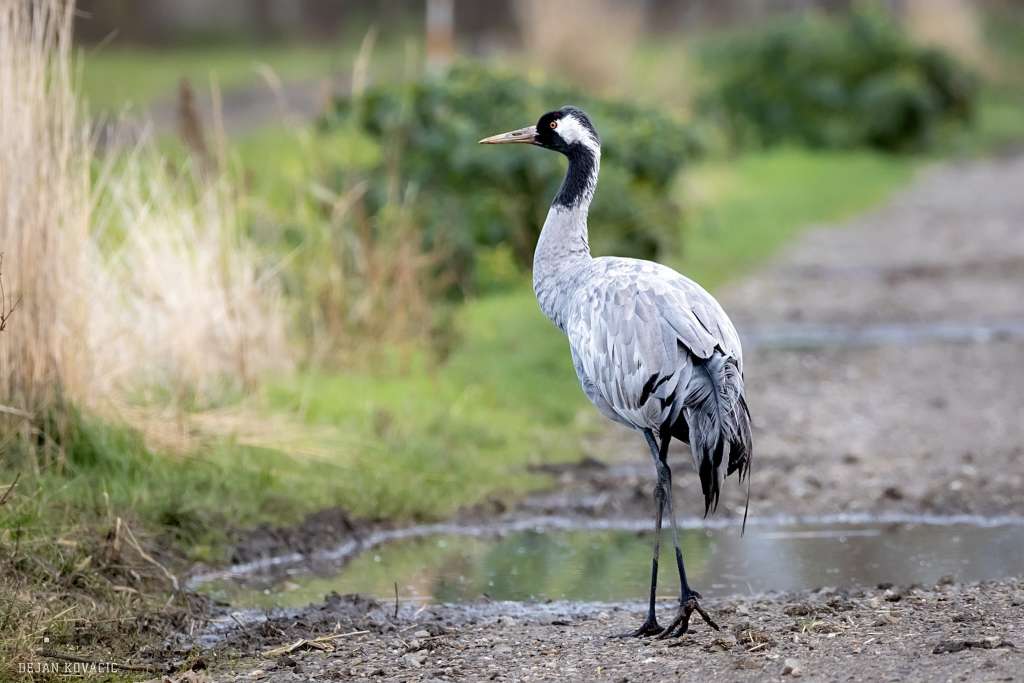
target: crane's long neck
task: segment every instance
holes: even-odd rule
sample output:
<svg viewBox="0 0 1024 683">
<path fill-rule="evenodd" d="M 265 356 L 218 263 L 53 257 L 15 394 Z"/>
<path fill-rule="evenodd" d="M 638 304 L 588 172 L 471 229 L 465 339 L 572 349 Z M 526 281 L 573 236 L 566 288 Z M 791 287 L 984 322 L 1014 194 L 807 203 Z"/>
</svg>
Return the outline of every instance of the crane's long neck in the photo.
<svg viewBox="0 0 1024 683">
<path fill-rule="evenodd" d="M 569 164 L 565 178 L 550 208 L 535 249 L 533 268 L 533 286 L 540 306 L 545 315 L 561 329 L 565 328 L 566 306 L 591 260 L 587 223 L 588 212 L 596 187 L 600 164 L 600 148 L 596 141 L 591 144 L 578 143 L 572 146 L 568 154 Z"/>
</svg>

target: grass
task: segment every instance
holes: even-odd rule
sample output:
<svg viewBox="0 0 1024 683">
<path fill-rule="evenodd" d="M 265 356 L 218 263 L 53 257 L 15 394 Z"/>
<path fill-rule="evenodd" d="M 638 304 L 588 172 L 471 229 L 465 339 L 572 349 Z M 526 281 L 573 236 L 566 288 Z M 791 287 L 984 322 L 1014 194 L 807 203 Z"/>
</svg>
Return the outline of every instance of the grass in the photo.
<svg viewBox="0 0 1024 683">
<path fill-rule="evenodd" d="M 240 44 L 223 45 L 195 46 L 182 49 L 130 48 L 110 47 L 84 48 L 81 87 L 83 95 L 96 110 L 115 110 L 129 105 L 144 106 L 159 98 L 173 95 L 181 78 L 187 78 L 202 89 L 213 77 L 223 89 L 260 82 L 259 66 L 265 64 L 283 78 L 314 78 L 334 72 L 351 57 L 351 52 L 339 46 L 263 45 L 257 47 Z"/>
<path fill-rule="evenodd" d="M 683 190 L 693 217 L 685 228 L 684 249 L 677 262 L 681 270 L 711 290 L 748 271 L 802 231 L 816 224 L 840 221 L 881 202 L 893 191 L 907 182 L 920 161 L 914 158 L 890 156 L 865 151 L 813 152 L 796 148 L 783 148 L 746 155 L 731 161 L 707 163 L 695 169 L 685 181 Z"/>
<path fill-rule="evenodd" d="M 182 78 L 188 78 L 198 90 L 204 91 L 212 80 L 224 90 L 263 83 L 262 67 L 267 67 L 282 80 L 308 80 L 349 73 L 363 36 L 352 36 L 321 44 L 259 43 L 230 42 L 208 45 L 189 45 L 170 48 L 121 47 L 116 45 L 81 48 L 81 93 L 95 112 L 116 111 L 128 106 L 144 107 L 157 100 L 172 99 Z M 376 78 L 395 78 L 402 74 L 405 61 L 404 45 L 410 40 L 400 31 L 403 35 L 393 36 L 376 50 L 372 66 Z"/>
</svg>

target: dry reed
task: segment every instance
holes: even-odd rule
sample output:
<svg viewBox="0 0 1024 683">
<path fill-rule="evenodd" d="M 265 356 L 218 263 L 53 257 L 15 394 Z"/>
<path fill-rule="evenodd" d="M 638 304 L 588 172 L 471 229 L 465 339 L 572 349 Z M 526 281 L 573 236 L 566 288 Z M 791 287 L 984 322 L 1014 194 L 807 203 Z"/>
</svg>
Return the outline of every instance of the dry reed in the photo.
<svg viewBox="0 0 1024 683">
<path fill-rule="evenodd" d="M 0 350 L 0 403 L 39 416 L 70 396 L 82 393 L 88 380 L 84 339 L 88 324 L 87 301 L 82 257 L 89 239 L 90 188 L 88 135 L 72 91 L 71 32 L 72 5 L 56 0 L 41 0 L 33 4 L 8 0 L 0 2 L 0 161 L 0 248 L 4 253 L 8 295 L 21 299 L 17 323 L 8 325 Z M 30 421 L 2 417 L 15 430 L 31 429 Z"/>
<path fill-rule="evenodd" d="M 249 386 L 261 373 L 287 365 L 286 325 L 274 270 L 266 268 L 241 238 L 236 193 L 228 176 L 172 171 L 145 142 L 135 151 L 97 158 L 88 120 L 75 98 L 71 41 L 73 4 L 62 0 L 40 0 L 34 3 L 0 0 L 0 167 L 0 252 L 4 252 L 5 298 L 21 302 L 0 343 L 0 403 L 18 412 L 0 415 L 4 435 L 29 443 L 58 444 L 41 433 L 59 425 L 63 407 L 72 404 L 99 411 L 142 398 L 159 398 L 173 406 L 214 401 L 224 389 Z M 57 449 L 44 447 L 45 458 L 34 462 L 45 462 Z"/>
</svg>

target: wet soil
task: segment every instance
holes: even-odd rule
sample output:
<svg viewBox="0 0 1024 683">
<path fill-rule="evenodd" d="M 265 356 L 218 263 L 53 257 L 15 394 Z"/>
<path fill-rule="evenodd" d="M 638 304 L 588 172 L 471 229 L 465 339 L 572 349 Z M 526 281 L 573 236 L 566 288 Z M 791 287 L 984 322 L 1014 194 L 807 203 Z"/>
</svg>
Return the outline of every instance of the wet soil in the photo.
<svg viewBox="0 0 1024 683">
<path fill-rule="evenodd" d="M 984 584 L 818 591 L 705 601 L 724 629 L 716 633 L 699 623 L 689 635 L 673 641 L 608 640 L 607 636 L 636 626 L 643 611 L 640 603 L 474 603 L 466 605 L 401 605 L 396 619 L 392 605 L 337 596 L 305 609 L 282 612 L 265 621 L 231 629 L 218 649 L 243 657 L 213 677 L 226 680 L 753 680 L 784 676 L 821 680 L 1012 680 L 1024 670 L 1024 581 L 1009 579 Z M 854 346 L 752 347 L 746 356 L 746 380 L 756 427 L 751 516 L 869 513 L 1024 515 L 1024 340 L 980 335 L 979 341 L 930 339 Z M 874 325 L 945 323 L 971 325 L 1024 319 L 1024 156 L 933 168 L 887 206 L 845 225 L 812 231 L 756 274 L 721 293 L 720 298 L 741 330 L 788 324 L 826 324 L 854 330 Z M 583 519 L 649 517 L 653 475 L 640 438 L 611 426 L 588 445 L 589 457 L 577 466 L 550 468 L 554 487 L 507 510 L 496 504 L 464 512 L 462 521 L 552 514 Z M 674 453 L 677 513 L 683 518 L 702 515 L 702 501 L 685 446 Z M 239 561 L 318 545 L 326 535 L 306 538 L 269 531 L 238 551 Z M 258 656 L 263 650 L 303 638 L 364 631 L 330 641 L 324 648 L 304 646 L 285 656 Z M 744 492 L 729 482 L 718 516 L 733 519 L 742 514 Z M 347 520 L 328 529 L 356 536 L 368 530 Z M 645 558 L 637 557 L 637 572 L 646 571 Z M 673 606 L 662 604 L 663 620 Z"/>
<path fill-rule="evenodd" d="M 241 659 L 231 673 L 220 674 L 217 680 L 262 680 L 285 681 L 330 680 L 467 681 L 490 680 L 542 681 L 559 680 L 633 681 L 761 680 L 788 676 L 814 680 L 1015 680 L 1024 668 L 1024 619 L 1024 583 L 1018 580 L 970 586 L 942 585 L 931 588 L 882 588 L 849 592 L 828 589 L 809 593 L 705 601 L 723 628 L 716 632 L 699 623 L 684 637 L 665 641 L 608 638 L 637 626 L 640 605 L 557 603 L 526 611 L 514 602 L 453 607 L 441 605 L 403 611 L 395 618 L 390 604 L 345 596 L 330 596 L 323 604 L 294 616 L 279 618 L 233 636 L 232 646 L 242 651 L 310 638 L 311 632 L 340 634 L 325 650 L 305 646 L 273 658 Z M 664 604 L 661 614 L 671 616 L 672 604 Z"/>
</svg>

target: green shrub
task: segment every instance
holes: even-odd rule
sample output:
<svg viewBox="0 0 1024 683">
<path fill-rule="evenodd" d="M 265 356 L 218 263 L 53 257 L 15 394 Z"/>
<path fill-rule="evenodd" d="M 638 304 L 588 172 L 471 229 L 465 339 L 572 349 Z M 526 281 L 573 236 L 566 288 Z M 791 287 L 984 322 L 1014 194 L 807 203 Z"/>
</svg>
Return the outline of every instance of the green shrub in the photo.
<svg viewBox="0 0 1024 683">
<path fill-rule="evenodd" d="M 864 146 L 893 151 L 926 147 L 945 124 L 965 122 L 970 118 L 977 90 L 975 78 L 945 53 L 912 45 L 889 15 L 864 8 L 835 19 L 813 14 L 775 24 L 771 28 L 725 41 L 706 53 L 706 64 L 718 77 L 700 101 L 700 110 L 724 124 L 739 147 L 794 142 L 816 147 L 846 148 Z"/>
<path fill-rule="evenodd" d="M 484 136 L 534 123 L 542 113 L 572 102 L 590 113 L 604 141 L 600 190 L 591 212 L 592 244 L 595 251 L 654 257 L 678 231 L 679 209 L 665 190 L 685 162 L 699 151 L 692 131 L 663 113 L 627 103 L 587 97 L 568 88 L 529 81 L 510 73 L 463 63 L 442 79 L 373 88 L 358 97 L 339 99 L 321 127 L 325 145 L 336 139 L 371 138 L 382 152 L 361 165 L 337 164 L 330 183 L 339 188 L 368 179 L 368 210 L 380 213 L 411 192 L 415 194 L 413 205 L 428 244 L 440 243 L 452 257 L 446 260 L 463 289 L 473 286 L 474 255 L 482 249 L 508 247 L 521 267 L 530 265 L 535 240 L 565 169 L 553 155 L 526 148 L 494 150 L 476 144 Z M 401 183 L 385 182 L 397 167 Z"/>
</svg>

